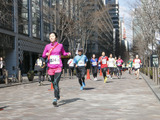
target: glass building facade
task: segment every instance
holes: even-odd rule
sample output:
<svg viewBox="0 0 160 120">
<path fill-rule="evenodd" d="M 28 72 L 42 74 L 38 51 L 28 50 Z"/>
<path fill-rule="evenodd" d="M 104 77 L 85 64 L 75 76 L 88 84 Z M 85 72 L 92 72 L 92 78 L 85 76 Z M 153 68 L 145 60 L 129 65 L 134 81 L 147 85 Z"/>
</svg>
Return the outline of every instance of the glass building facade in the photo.
<svg viewBox="0 0 160 120">
<path fill-rule="evenodd" d="M 13 68 L 14 67 L 19 67 L 20 62 L 21 60 L 23 64 L 23 68 L 22 73 L 26 73 L 30 70 L 34 69 L 34 65 L 35 61 L 37 58 L 38 54 L 43 52 L 45 45 L 49 43 L 49 33 L 53 31 L 57 31 L 56 25 L 57 19 L 57 14 L 58 6 L 63 6 L 64 2 L 64 0 L 2 0 L 0 3 L 0 54 L 4 59 L 6 63 L 6 68 L 9 72 L 9 76 L 10 75 L 16 72 Z"/>
</svg>

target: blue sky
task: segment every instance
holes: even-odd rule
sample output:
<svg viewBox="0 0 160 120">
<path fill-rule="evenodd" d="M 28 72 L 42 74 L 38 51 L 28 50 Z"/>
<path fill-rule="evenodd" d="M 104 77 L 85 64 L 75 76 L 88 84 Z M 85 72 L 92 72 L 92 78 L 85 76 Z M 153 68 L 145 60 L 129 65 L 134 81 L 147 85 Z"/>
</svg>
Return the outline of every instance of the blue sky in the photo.
<svg viewBox="0 0 160 120">
<path fill-rule="evenodd" d="M 137 0 L 119 0 L 119 5 L 120 13 L 120 17 L 124 17 L 124 22 L 126 29 L 127 39 L 131 44 L 132 42 L 132 34 L 131 23 L 132 19 L 131 12 L 131 4 L 135 2 Z"/>
</svg>

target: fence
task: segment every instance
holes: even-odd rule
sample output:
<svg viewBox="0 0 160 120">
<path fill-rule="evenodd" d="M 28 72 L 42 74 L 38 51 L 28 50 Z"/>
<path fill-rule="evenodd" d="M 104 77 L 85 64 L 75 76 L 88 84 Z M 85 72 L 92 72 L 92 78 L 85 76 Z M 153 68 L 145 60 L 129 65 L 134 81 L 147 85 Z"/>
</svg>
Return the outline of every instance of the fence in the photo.
<svg viewBox="0 0 160 120">
<path fill-rule="evenodd" d="M 141 67 L 141 72 L 145 74 L 151 79 L 155 82 L 153 83 L 157 83 L 155 84 L 160 85 L 160 67 L 143 67 L 142 69 Z"/>
</svg>

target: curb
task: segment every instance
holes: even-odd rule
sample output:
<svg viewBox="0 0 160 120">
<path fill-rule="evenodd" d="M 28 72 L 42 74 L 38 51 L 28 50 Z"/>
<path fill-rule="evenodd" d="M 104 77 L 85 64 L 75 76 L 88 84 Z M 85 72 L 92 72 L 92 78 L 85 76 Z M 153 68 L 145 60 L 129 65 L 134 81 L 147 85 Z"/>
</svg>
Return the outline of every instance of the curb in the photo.
<svg viewBox="0 0 160 120">
<path fill-rule="evenodd" d="M 149 77 L 148 79 L 148 76 L 147 76 L 142 73 L 140 73 L 140 74 L 150 88 L 160 103 L 160 86 L 156 85 L 153 81 L 153 79 L 152 81 Z"/>
</svg>

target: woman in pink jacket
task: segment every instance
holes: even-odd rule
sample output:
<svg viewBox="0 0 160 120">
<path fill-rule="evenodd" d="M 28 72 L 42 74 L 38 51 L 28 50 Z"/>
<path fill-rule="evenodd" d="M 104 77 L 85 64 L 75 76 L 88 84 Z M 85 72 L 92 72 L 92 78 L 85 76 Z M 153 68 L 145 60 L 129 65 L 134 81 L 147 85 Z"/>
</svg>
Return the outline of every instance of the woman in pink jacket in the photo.
<svg viewBox="0 0 160 120">
<path fill-rule="evenodd" d="M 53 33 L 50 33 L 49 38 L 51 43 L 46 45 L 44 50 L 43 53 L 42 57 L 48 59 L 48 63 L 47 64 L 49 69 L 48 70 L 48 74 L 50 75 L 52 83 L 53 83 L 54 91 L 54 95 L 55 97 L 53 101 L 53 105 L 57 106 L 57 100 L 61 99 L 60 98 L 59 87 L 60 76 L 61 78 L 62 66 L 63 66 L 61 58 L 61 54 L 65 56 L 70 55 L 72 54 L 70 53 L 66 53 L 63 47 L 63 45 L 58 43 L 57 40 L 57 34 L 55 32 L 51 32 Z"/>
</svg>

